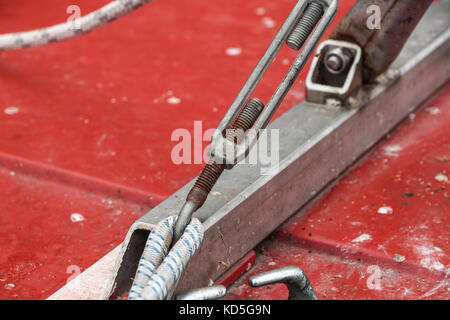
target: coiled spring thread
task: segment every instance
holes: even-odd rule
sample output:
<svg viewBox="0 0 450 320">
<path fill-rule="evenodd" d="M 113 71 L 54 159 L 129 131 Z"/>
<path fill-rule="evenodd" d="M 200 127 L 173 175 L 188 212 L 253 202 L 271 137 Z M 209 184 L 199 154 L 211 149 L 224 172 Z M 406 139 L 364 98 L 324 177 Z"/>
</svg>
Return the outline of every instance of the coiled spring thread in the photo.
<svg viewBox="0 0 450 320">
<path fill-rule="evenodd" d="M 197 179 L 193 187 L 187 197 L 187 201 L 192 201 L 197 205 L 197 209 L 202 206 L 207 196 L 212 189 L 225 168 L 225 164 L 218 164 L 210 161 L 205 167 Z M 227 130 L 226 137 L 227 139 L 236 143 L 240 143 L 246 131 L 251 128 L 259 116 L 264 107 L 263 102 L 256 98 L 251 98 L 245 106 L 231 127 L 232 130 Z"/>
<path fill-rule="evenodd" d="M 304 12 L 298 23 L 293 30 L 287 39 L 286 44 L 291 48 L 295 50 L 299 50 L 303 45 L 306 40 L 313 30 L 315 26 L 322 16 L 324 12 L 322 6 L 318 3 L 312 2 L 309 3 Z"/>
<path fill-rule="evenodd" d="M 192 189 L 197 189 L 197 188 L 201 189 L 204 193 L 209 194 L 213 187 L 224 170 L 224 164 L 208 163 L 203 170 L 197 179 Z M 197 207 L 199 207 L 204 203 L 202 203 Z M 188 200 L 190 200 L 189 197 L 188 195 Z"/>
</svg>

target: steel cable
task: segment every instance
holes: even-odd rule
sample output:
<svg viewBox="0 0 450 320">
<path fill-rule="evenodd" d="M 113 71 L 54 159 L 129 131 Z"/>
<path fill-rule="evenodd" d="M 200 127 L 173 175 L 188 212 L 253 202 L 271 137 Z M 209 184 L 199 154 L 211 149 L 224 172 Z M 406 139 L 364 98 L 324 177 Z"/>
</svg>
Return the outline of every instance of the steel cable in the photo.
<svg viewBox="0 0 450 320">
<path fill-rule="evenodd" d="M 115 20 L 154 0 L 116 0 L 91 13 L 72 21 L 59 24 L 45 28 L 22 32 L 12 33 L 0 35 L 0 50 L 6 50 L 19 49 L 43 45 L 71 38 L 88 32 Z"/>
</svg>

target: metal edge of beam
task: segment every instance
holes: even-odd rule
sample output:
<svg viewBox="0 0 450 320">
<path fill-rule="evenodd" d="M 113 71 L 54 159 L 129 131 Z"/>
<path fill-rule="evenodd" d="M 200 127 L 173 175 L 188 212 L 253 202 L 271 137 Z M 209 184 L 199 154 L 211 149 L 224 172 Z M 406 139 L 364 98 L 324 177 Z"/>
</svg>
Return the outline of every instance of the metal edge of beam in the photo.
<svg viewBox="0 0 450 320">
<path fill-rule="evenodd" d="M 209 285 L 238 260 L 257 245 L 286 220 L 293 215 L 322 189 L 333 180 L 434 92 L 448 82 L 450 71 L 450 37 L 448 1 L 441 1 L 432 6 L 414 32 L 400 55 L 386 73 L 380 76 L 378 84 L 364 88 L 363 101 L 357 108 L 339 109 L 303 102 L 295 106 L 267 127 L 280 130 L 280 163 L 278 171 L 273 176 L 261 175 L 259 166 L 238 165 L 232 170 L 226 171 L 205 204 L 195 215 L 205 223 L 205 235 L 202 247 L 189 263 L 181 279 L 178 291 Z M 168 216 L 177 214 L 187 193 L 194 181 L 193 180 L 134 223 L 126 236 L 105 294 L 105 299 L 117 299 L 129 290 L 148 234 L 157 222 Z"/>
</svg>

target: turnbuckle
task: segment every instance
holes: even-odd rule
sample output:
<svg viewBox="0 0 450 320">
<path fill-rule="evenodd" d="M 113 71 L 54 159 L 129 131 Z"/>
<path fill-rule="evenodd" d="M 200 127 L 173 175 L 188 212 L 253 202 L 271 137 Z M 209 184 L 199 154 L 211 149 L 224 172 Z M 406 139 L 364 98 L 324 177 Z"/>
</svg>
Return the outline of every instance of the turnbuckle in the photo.
<svg viewBox="0 0 450 320">
<path fill-rule="evenodd" d="M 199 176 L 195 184 L 189 193 L 176 221 L 173 244 L 180 239 L 194 212 L 202 206 L 211 190 L 217 181 L 224 169 L 230 169 L 237 163 L 244 159 L 258 139 L 259 130 L 265 128 L 298 76 L 325 31 L 330 24 L 337 11 L 337 0 L 299 0 L 295 6 L 237 96 L 219 124 L 212 137 L 209 155 L 210 161 Z M 283 80 L 266 106 L 257 98 L 248 99 L 285 42 L 290 47 L 295 50 L 300 50 L 299 54 Z"/>
<path fill-rule="evenodd" d="M 250 149 L 258 139 L 260 130 L 265 128 L 298 76 L 317 44 L 335 16 L 337 9 L 337 0 L 300 0 L 296 4 L 264 54 L 219 124 L 212 137 L 210 148 L 209 157 L 217 163 L 224 164 L 226 169 L 230 169 L 237 163 L 243 160 L 248 154 Z M 224 136 L 225 131 L 234 123 L 244 105 L 285 42 L 289 47 L 300 51 L 285 77 L 250 130 L 243 137 L 244 143 L 238 145 Z"/>
</svg>

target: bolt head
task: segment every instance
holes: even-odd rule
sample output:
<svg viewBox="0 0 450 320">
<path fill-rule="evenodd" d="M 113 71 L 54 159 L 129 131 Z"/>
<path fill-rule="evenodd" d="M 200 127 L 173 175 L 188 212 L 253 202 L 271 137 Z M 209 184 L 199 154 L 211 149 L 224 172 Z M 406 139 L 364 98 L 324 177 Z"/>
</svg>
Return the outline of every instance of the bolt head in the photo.
<svg viewBox="0 0 450 320">
<path fill-rule="evenodd" d="M 336 72 L 338 72 L 342 69 L 343 65 L 343 62 L 341 58 L 335 55 L 330 55 L 327 59 L 326 64 L 328 68 Z"/>
</svg>

